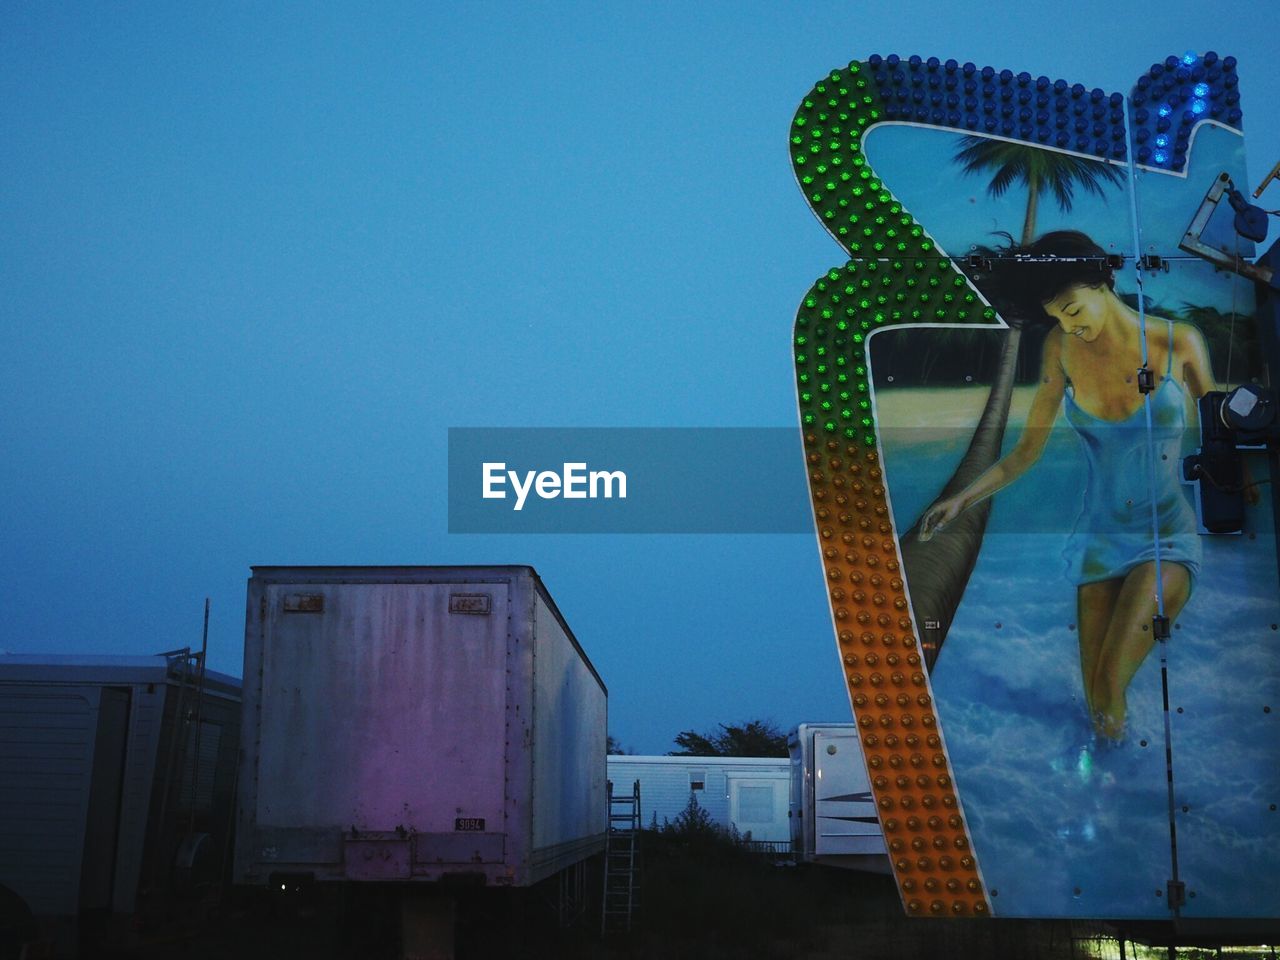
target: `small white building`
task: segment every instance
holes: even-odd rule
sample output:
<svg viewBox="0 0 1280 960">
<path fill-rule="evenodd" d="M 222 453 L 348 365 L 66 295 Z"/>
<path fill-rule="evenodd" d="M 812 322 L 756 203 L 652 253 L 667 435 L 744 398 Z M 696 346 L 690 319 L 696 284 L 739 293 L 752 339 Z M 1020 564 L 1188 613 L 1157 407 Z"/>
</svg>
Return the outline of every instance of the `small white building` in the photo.
<svg viewBox="0 0 1280 960">
<path fill-rule="evenodd" d="M 641 821 L 646 828 L 653 826 L 655 814 L 659 828 L 667 821 L 673 821 L 686 807 L 692 794 L 715 822 L 727 828 L 732 826 L 744 837 L 749 834 L 752 841 L 788 843 L 791 838 L 788 813 L 790 773 L 789 758 L 755 758 L 609 755 L 608 776 L 615 794 L 630 794 L 634 781 L 640 781 Z"/>
</svg>

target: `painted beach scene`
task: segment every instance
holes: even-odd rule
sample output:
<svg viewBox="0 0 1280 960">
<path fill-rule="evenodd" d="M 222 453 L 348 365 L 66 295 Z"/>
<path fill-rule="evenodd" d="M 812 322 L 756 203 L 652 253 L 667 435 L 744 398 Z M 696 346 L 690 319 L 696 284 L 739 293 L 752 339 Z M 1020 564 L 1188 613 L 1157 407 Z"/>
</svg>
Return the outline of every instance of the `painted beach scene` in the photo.
<svg viewBox="0 0 1280 960">
<path fill-rule="evenodd" d="M 1280 775 L 1266 757 L 1280 707 L 1280 678 L 1275 663 L 1280 596 L 1270 498 L 1247 488 L 1244 532 L 1225 536 L 1203 532 L 1182 461 L 1199 447 L 1198 398 L 1264 376 L 1251 283 L 1176 249 L 1211 180 L 1225 171 L 1244 182 L 1241 138 L 1223 127 L 1202 127 L 1186 175 L 1144 172 L 1061 151 L 904 125 L 883 125 L 868 138 L 867 153 L 889 188 L 1000 315 L 996 325 L 896 327 L 875 331 L 869 349 L 879 443 L 912 603 L 949 752 L 976 851 L 997 915 L 1164 917 L 1174 853 L 1187 894 L 1182 916 L 1274 916 L 1280 896 L 1247 880 L 1265 874 L 1280 838 L 1280 821 L 1269 800 L 1280 794 Z M 1166 269 L 1138 277 L 1133 258 L 1159 250 Z M 1268 475 L 1260 454 L 1245 453 L 1246 478 Z M 1169 640 L 1158 640 L 1157 616 L 1168 625 Z M 1139 391 L 1139 367 L 1150 377 L 1148 392 Z"/>
</svg>

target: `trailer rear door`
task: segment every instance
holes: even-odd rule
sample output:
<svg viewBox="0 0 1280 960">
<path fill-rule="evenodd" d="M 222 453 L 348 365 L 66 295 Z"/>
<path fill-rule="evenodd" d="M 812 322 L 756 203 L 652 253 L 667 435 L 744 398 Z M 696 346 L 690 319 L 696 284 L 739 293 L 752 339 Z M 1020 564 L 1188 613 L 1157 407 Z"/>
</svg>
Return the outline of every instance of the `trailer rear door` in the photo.
<svg viewBox="0 0 1280 960">
<path fill-rule="evenodd" d="M 257 808 L 258 826 L 339 828 L 353 835 L 371 831 L 398 831 L 463 841 L 469 858 L 500 860 L 503 854 L 509 609 L 506 583 L 475 584 L 274 584 L 266 588 Z"/>
</svg>

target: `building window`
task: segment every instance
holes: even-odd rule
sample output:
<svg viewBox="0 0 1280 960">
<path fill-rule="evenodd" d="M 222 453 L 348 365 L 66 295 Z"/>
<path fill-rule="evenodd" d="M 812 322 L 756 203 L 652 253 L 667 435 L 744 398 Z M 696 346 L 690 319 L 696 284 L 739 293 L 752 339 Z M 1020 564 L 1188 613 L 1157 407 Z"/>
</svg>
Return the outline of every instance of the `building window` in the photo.
<svg viewBox="0 0 1280 960">
<path fill-rule="evenodd" d="M 693 770 L 689 772 L 690 788 L 691 791 L 700 791 L 705 789 L 706 774 L 705 770 Z"/>
<path fill-rule="evenodd" d="M 744 786 L 740 787 L 739 798 L 739 819 L 745 823 L 772 823 L 774 819 L 774 790 L 772 786 Z"/>
</svg>

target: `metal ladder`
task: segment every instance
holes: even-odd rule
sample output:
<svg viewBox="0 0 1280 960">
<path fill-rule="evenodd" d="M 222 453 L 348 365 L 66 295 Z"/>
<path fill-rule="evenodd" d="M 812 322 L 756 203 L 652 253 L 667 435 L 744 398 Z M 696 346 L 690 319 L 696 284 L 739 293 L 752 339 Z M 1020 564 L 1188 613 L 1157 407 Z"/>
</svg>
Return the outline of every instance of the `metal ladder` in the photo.
<svg viewBox="0 0 1280 960">
<path fill-rule="evenodd" d="M 602 918 L 602 935 L 613 931 L 630 931 L 636 899 L 639 831 L 641 823 L 640 804 L 640 782 L 635 780 L 631 794 L 615 794 L 612 781 L 607 782 L 608 831 L 606 840 Z"/>
</svg>

